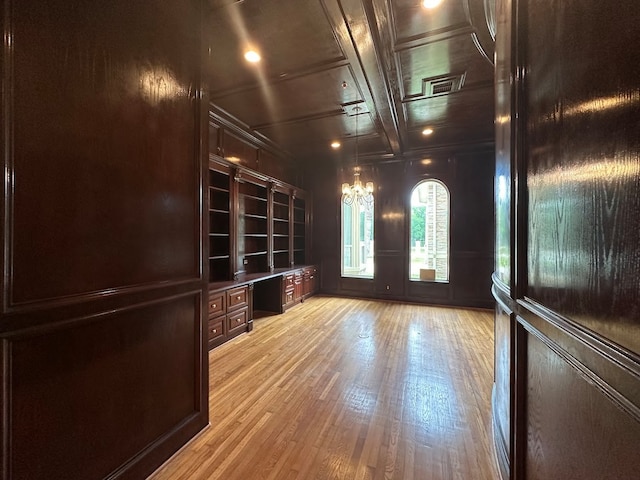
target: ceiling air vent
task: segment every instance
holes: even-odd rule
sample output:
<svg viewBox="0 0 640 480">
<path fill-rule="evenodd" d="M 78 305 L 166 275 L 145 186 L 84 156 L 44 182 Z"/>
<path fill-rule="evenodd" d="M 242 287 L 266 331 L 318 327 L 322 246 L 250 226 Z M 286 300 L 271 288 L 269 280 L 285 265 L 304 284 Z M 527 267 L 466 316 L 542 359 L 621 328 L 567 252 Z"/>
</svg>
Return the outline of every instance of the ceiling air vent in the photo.
<svg viewBox="0 0 640 480">
<path fill-rule="evenodd" d="M 460 90 L 464 82 L 465 74 L 461 74 L 459 75 L 451 75 L 426 79 L 425 80 L 425 95 L 428 97 L 443 95 L 458 91 Z"/>
<path fill-rule="evenodd" d="M 431 95 L 435 95 L 447 93 L 451 92 L 454 86 L 454 80 L 448 79 L 449 80 L 436 82 L 431 84 L 432 89 L 431 91 Z"/>
</svg>

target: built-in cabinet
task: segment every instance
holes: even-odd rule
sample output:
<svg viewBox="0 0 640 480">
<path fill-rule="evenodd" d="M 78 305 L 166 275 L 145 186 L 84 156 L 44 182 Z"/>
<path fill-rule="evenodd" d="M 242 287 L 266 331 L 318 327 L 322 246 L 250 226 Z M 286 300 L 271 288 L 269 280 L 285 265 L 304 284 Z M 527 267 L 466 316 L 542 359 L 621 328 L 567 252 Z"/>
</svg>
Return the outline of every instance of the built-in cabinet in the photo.
<svg viewBox="0 0 640 480">
<path fill-rule="evenodd" d="M 209 282 L 208 335 L 209 347 L 212 348 L 252 328 L 255 295 L 255 310 L 281 313 L 318 291 L 317 267 L 305 265 L 310 258 L 310 204 L 304 191 L 281 181 L 224 159 L 216 154 L 211 154 L 209 161 L 208 210 Z"/>
<path fill-rule="evenodd" d="M 303 299 L 316 293 L 319 289 L 319 279 L 318 274 L 319 272 L 317 266 L 311 266 L 303 268 Z"/>
<path fill-rule="evenodd" d="M 238 280 L 245 275 L 274 272 L 278 269 L 289 269 L 306 264 L 309 256 L 308 233 L 310 218 L 310 204 L 304 191 L 246 168 L 233 165 L 221 158 L 216 157 L 209 161 L 209 278 L 211 283 Z"/>
<path fill-rule="evenodd" d="M 288 272 L 283 275 L 282 290 L 282 311 L 283 311 L 303 301 L 308 297 L 316 293 L 319 288 L 319 284 L 317 280 L 318 270 L 317 266 L 313 265 Z"/>
<path fill-rule="evenodd" d="M 252 296 L 253 284 L 236 286 L 209 291 L 208 316 L 208 336 L 209 348 L 212 348 L 246 331 L 251 329 L 253 315 L 252 314 Z"/>
</svg>

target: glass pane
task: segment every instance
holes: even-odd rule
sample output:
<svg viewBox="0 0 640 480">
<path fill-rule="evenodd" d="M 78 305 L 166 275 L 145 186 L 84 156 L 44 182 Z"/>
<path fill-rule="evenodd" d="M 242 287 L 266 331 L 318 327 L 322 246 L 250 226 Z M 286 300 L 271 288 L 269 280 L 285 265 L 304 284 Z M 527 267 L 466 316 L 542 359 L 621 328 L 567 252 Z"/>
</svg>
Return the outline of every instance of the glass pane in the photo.
<svg viewBox="0 0 640 480">
<path fill-rule="evenodd" d="M 374 202 L 361 204 L 356 202 L 350 205 L 344 202 L 343 197 L 342 208 L 342 233 L 341 237 L 342 245 L 342 267 L 341 272 L 343 277 L 373 278 L 374 270 Z"/>
<path fill-rule="evenodd" d="M 447 188 L 439 181 L 428 180 L 417 185 L 412 192 L 411 201 L 410 246 L 410 267 L 409 275 L 411 280 L 440 281 L 449 281 L 449 194 Z"/>
</svg>

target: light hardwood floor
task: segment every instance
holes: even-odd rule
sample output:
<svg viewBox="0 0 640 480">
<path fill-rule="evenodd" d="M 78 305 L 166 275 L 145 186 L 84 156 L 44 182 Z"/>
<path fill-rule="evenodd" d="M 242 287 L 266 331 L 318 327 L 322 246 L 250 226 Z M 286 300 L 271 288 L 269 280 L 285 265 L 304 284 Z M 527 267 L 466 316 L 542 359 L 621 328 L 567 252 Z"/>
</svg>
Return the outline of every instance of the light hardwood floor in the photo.
<svg viewBox="0 0 640 480">
<path fill-rule="evenodd" d="M 154 480 L 199 479 L 250 480 L 259 479 L 306 479 L 497 480 L 491 440 L 490 401 L 493 366 L 493 325 L 491 312 L 317 296 L 285 313 L 256 320 L 254 330 L 210 352 L 210 426 L 150 477 Z"/>
</svg>

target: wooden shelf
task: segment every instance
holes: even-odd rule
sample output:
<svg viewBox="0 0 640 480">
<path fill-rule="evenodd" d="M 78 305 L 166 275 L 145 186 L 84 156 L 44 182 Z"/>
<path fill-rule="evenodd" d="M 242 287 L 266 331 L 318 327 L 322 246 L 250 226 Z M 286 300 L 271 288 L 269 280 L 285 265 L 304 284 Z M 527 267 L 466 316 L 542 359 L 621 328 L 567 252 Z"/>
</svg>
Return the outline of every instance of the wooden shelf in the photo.
<svg viewBox="0 0 640 480">
<path fill-rule="evenodd" d="M 262 255 L 266 255 L 267 253 L 267 251 L 259 251 L 257 252 L 245 252 L 244 255 L 245 257 L 249 257 Z"/>
<path fill-rule="evenodd" d="M 209 228 L 210 282 L 231 281 L 238 276 L 268 273 L 274 269 L 289 268 L 294 262 L 300 264 L 305 258 L 305 234 L 308 227 L 306 220 L 309 216 L 304 199 L 305 192 L 244 167 L 232 164 L 221 158 L 210 156 L 209 185 Z"/>
<path fill-rule="evenodd" d="M 261 219 L 266 220 L 267 218 L 267 216 L 265 215 L 249 213 L 245 213 L 240 215 L 249 218 Z"/>
<path fill-rule="evenodd" d="M 229 171 L 209 170 L 209 187 L 208 191 L 209 199 L 209 281 L 219 281 L 229 278 L 231 270 L 231 245 L 232 239 L 230 233 L 230 210 L 231 203 L 230 178 Z"/>
</svg>

